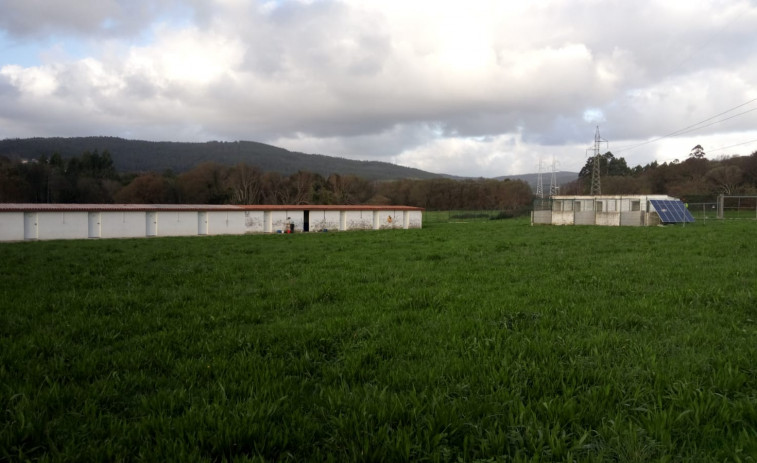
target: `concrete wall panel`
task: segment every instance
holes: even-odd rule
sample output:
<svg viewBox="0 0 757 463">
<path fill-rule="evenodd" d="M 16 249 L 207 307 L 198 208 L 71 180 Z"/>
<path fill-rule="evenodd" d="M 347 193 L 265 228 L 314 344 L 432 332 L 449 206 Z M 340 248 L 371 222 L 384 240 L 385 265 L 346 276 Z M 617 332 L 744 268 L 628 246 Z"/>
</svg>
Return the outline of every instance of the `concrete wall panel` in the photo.
<svg viewBox="0 0 757 463">
<path fill-rule="evenodd" d="M 245 227 L 246 233 L 263 233 L 265 230 L 265 213 L 262 211 L 244 211 L 245 219 Z"/>
<path fill-rule="evenodd" d="M 64 212 L 54 212 L 38 213 L 38 239 L 42 240 L 61 239 L 84 239 L 88 238 L 88 212 L 79 212 L 68 211 Z"/>
<path fill-rule="evenodd" d="M 208 235 L 245 234 L 247 229 L 245 220 L 244 211 L 208 211 Z M 166 236 L 162 228 L 162 222 L 161 220 L 160 236 Z M 195 234 L 197 234 L 195 229 Z"/>
<path fill-rule="evenodd" d="M 598 212 L 596 215 L 596 224 L 604 226 L 620 226 L 620 212 Z"/>
<path fill-rule="evenodd" d="M 146 233 L 145 222 L 146 212 L 102 212 L 100 217 L 101 223 L 101 238 L 128 238 L 145 237 Z"/>
<path fill-rule="evenodd" d="M 277 231 L 285 232 L 288 217 L 295 225 L 295 232 L 302 232 L 304 221 L 304 210 L 290 210 L 288 211 L 271 211 L 272 223 L 272 229 L 275 234 Z"/>
<path fill-rule="evenodd" d="M 339 225 L 340 215 L 339 211 L 310 211 L 310 230 L 315 232 L 324 230 L 333 231 L 339 231 Z"/>
<path fill-rule="evenodd" d="M 0 213 L 0 241 L 19 241 L 24 240 L 24 212 L 6 212 L 4 213 Z"/>
<path fill-rule="evenodd" d="M 160 211 L 158 217 L 158 236 L 193 236 L 198 235 L 198 212 L 194 211 Z"/>
<path fill-rule="evenodd" d="M 532 224 L 552 224 L 552 211 L 550 210 L 548 211 L 534 211 L 532 217 Z"/>
<path fill-rule="evenodd" d="M 0 241 L 20 241 L 24 239 L 24 212 L 2 212 L 0 215 Z"/>
<path fill-rule="evenodd" d="M 373 229 L 373 211 L 346 211 L 346 230 L 369 230 Z"/>
<path fill-rule="evenodd" d="M 408 228 L 413 229 L 418 229 L 422 228 L 422 211 L 406 211 L 409 216 L 408 224 Z"/>
<path fill-rule="evenodd" d="M 560 212 L 552 211 L 552 225 L 574 225 L 574 216 L 573 212 Z"/>
<path fill-rule="evenodd" d="M 620 213 L 620 226 L 642 226 L 642 216 L 643 212 L 637 211 L 626 211 Z"/>
<path fill-rule="evenodd" d="M 574 221 L 576 225 L 595 225 L 596 221 L 596 215 L 594 211 L 590 210 L 591 211 L 576 212 Z"/>
</svg>

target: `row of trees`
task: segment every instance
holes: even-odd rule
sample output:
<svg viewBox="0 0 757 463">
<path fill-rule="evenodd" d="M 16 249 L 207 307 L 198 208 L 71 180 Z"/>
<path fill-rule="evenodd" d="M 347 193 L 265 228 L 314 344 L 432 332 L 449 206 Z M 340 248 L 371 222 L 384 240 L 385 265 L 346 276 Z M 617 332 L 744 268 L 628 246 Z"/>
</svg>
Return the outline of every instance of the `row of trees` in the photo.
<svg viewBox="0 0 757 463">
<path fill-rule="evenodd" d="M 623 157 L 617 158 L 610 152 L 600 156 L 601 186 L 603 194 L 666 194 L 691 200 L 712 198 L 720 194 L 731 195 L 741 194 L 748 195 L 757 195 L 757 152 L 747 156 L 721 157 L 715 160 L 709 160 L 701 146 L 697 144 L 684 161 L 675 160 L 669 163 L 659 164 L 655 162 L 643 166 L 629 167 Z M 580 171 L 578 180 L 563 187 L 562 192 L 566 194 L 587 194 L 590 190 L 593 162 L 591 157 Z"/>
<path fill-rule="evenodd" d="M 57 154 L 28 162 L 0 157 L 0 202 L 63 203 L 92 203 L 111 202 L 112 197 L 122 186 L 122 180 L 114 168 L 112 158 L 108 152 L 101 153 L 96 152 L 86 152 L 79 157 L 64 159 Z"/>
<path fill-rule="evenodd" d="M 93 151 L 66 160 L 56 154 L 29 162 L 0 157 L 0 202 L 70 203 L 288 204 L 399 204 L 423 207 L 432 210 L 477 209 L 518 211 L 528 209 L 533 197 L 531 189 L 524 181 L 481 179 L 456 180 L 441 178 L 422 180 L 371 181 L 352 175 L 333 174 L 326 176 L 306 171 L 299 171 L 291 175 L 269 172 L 243 163 L 227 166 L 212 162 L 206 162 L 178 175 L 168 170 L 162 173 L 118 174 L 109 153 Z M 757 152 L 744 157 L 722 157 L 716 160 L 708 160 L 699 144 L 684 161 L 659 164 L 655 162 L 643 166 L 629 167 L 625 159 L 608 152 L 600 157 L 602 193 L 607 194 L 667 194 L 692 201 L 709 200 L 718 194 L 757 194 Z M 562 194 L 587 194 L 590 188 L 593 158 L 580 171 L 578 180 L 562 187 Z"/>
<path fill-rule="evenodd" d="M 73 203 L 212 204 L 398 204 L 437 209 L 492 209 L 517 211 L 528 209 L 532 199 L 531 189 L 526 182 L 518 181 L 481 179 L 459 181 L 448 179 L 382 181 L 369 181 L 353 175 L 332 174 L 326 177 L 307 171 L 299 171 L 291 175 L 263 171 L 259 168 L 242 163 L 232 167 L 212 162 L 205 162 L 186 172 L 177 175 L 169 171 L 118 175 L 108 152 L 95 152 L 64 160 L 57 154 L 31 162 L 14 161 L 0 158 L 0 202 Z"/>
</svg>

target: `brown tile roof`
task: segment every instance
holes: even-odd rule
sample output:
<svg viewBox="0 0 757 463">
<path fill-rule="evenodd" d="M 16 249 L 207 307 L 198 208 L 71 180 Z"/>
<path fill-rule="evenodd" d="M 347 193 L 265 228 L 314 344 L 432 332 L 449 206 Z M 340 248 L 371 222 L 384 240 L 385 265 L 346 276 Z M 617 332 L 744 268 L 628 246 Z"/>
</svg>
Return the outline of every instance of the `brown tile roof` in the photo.
<svg viewBox="0 0 757 463">
<path fill-rule="evenodd" d="M 58 211 L 67 212 L 119 212 L 164 211 L 235 211 L 239 210 L 248 211 L 294 211 L 298 210 L 321 211 L 376 211 L 424 211 L 421 208 L 397 205 L 386 206 L 368 205 L 198 205 L 176 204 L 56 204 L 34 203 L 0 203 L 0 212 L 54 212 Z"/>
</svg>

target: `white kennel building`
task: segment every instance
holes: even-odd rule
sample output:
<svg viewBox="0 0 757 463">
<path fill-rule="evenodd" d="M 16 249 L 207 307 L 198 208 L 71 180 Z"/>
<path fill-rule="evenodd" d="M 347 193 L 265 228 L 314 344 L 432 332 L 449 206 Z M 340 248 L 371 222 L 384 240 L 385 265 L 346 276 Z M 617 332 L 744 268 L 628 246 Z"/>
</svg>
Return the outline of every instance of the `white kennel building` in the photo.
<svg viewBox="0 0 757 463">
<path fill-rule="evenodd" d="M 637 226 L 649 226 L 663 224 L 651 201 L 678 201 L 678 199 L 665 195 L 612 195 L 582 196 L 556 195 L 548 199 L 535 201 L 530 224 L 567 225 Z"/>
<path fill-rule="evenodd" d="M 422 209 L 408 206 L 330 205 L 151 205 L 129 204 L 15 204 L 0 204 L 0 241 L 106 238 L 126 238 L 171 236 L 234 235 L 283 232 L 289 223 L 294 224 L 295 232 L 365 230 L 422 228 Z"/>
</svg>

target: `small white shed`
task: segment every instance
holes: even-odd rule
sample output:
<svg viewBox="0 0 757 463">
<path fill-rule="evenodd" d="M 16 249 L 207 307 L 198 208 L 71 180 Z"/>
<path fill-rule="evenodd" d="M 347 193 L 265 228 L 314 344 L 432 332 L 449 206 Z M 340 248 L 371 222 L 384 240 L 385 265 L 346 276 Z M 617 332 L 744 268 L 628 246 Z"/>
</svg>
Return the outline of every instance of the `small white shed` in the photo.
<svg viewBox="0 0 757 463">
<path fill-rule="evenodd" d="M 557 195 L 546 199 L 537 199 L 534 203 L 534 208 L 531 219 L 531 224 L 568 225 L 636 226 L 647 226 L 661 224 L 660 216 L 653 205 L 659 201 L 679 201 L 675 198 L 665 195 L 611 195 L 583 196 Z"/>
</svg>

